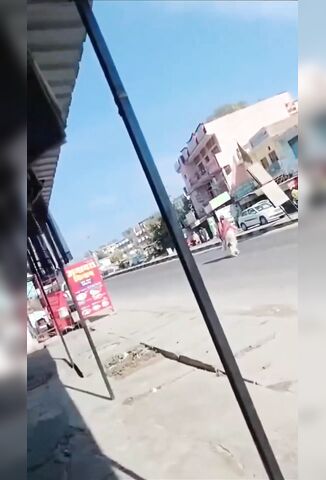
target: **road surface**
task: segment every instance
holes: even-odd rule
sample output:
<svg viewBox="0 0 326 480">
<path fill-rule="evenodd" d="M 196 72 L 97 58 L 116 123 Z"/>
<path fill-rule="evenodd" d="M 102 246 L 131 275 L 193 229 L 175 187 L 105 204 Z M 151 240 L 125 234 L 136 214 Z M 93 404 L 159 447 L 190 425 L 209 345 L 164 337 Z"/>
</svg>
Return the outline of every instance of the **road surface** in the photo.
<svg viewBox="0 0 326 480">
<path fill-rule="evenodd" d="M 114 402 L 106 401 L 106 391 L 83 331 L 77 329 L 66 337 L 74 359 L 85 375 L 81 379 L 64 362 L 56 360 L 62 386 L 57 383 L 48 391 L 56 401 L 67 406 L 67 393 L 73 404 L 68 407 L 70 422 L 82 429 L 86 424 L 103 456 L 115 460 L 116 478 L 120 480 L 139 478 L 167 480 L 209 478 L 221 480 L 232 479 L 267 478 L 226 377 L 218 372 L 208 372 L 161 355 L 151 361 L 137 364 L 126 376 L 109 377 L 117 398 Z M 297 227 L 292 227 L 241 242 L 240 257 L 225 260 L 220 249 L 215 249 L 195 256 L 255 405 L 282 469 L 285 478 L 296 478 L 297 407 L 296 402 L 297 357 L 296 344 L 296 276 Z M 118 314 L 92 322 L 92 335 L 105 366 L 115 358 L 126 359 L 132 347 L 142 342 L 174 354 L 180 359 L 180 355 L 212 365 L 218 370 L 223 369 L 178 260 L 112 278 L 106 281 Z M 48 342 L 48 350 L 55 360 L 65 355 L 60 340 L 56 338 Z M 85 465 L 76 478 L 80 480 L 103 478 L 87 470 Z M 122 464 L 130 474 L 121 471 Z"/>
<path fill-rule="evenodd" d="M 291 226 L 283 230 L 268 233 L 261 237 L 256 237 L 240 242 L 240 256 L 236 258 L 225 258 L 225 253 L 218 248 L 195 255 L 195 259 L 216 308 L 218 312 L 232 310 L 236 307 L 247 307 L 265 305 L 285 305 L 290 309 L 296 309 L 297 255 L 297 226 Z M 131 311 L 141 310 L 158 312 L 173 309 L 177 312 L 196 308 L 196 304 L 179 260 L 169 262 L 115 277 L 106 281 L 114 303 L 118 311 Z"/>
</svg>

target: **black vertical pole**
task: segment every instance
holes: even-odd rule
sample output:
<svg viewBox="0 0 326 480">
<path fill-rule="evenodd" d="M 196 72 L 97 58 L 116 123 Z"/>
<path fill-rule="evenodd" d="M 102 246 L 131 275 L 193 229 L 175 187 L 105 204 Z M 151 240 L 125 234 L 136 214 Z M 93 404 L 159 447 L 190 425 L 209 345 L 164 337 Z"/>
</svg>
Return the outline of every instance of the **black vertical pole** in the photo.
<svg viewBox="0 0 326 480">
<path fill-rule="evenodd" d="M 72 358 L 71 354 L 68 348 L 62 333 L 56 320 L 52 309 L 43 286 L 41 278 L 36 259 L 34 255 L 32 244 L 28 238 L 29 250 L 27 253 L 28 262 L 29 262 L 32 272 L 35 276 L 38 288 L 39 288 L 45 302 L 48 310 L 55 325 L 62 342 L 68 358 L 69 363 L 71 368 L 73 368 L 78 375 L 83 379 L 83 374 L 79 368 L 74 362 Z"/>
<path fill-rule="evenodd" d="M 115 397 L 111 386 L 109 382 L 102 363 L 96 348 L 89 330 L 87 326 L 81 310 L 79 306 L 73 291 L 71 290 L 67 276 L 65 270 L 63 262 L 54 242 L 51 233 L 50 227 L 46 223 L 45 231 L 45 235 L 51 249 L 65 281 L 75 305 L 78 314 L 80 319 L 80 322 L 84 330 L 91 349 L 94 356 L 102 377 L 109 394 L 112 401 Z"/>
<path fill-rule="evenodd" d="M 164 220 L 174 241 L 181 262 L 213 341 L 224 367 L 227 376 L 268 475 L 271 480 L 283 480 L 283 476 L 273 452 L 261 422 L 240 372 L 240 371 L 205 286 L 197 266 L 187 245 L 170 201 L 152 156 L 119 75 L 104 38 L 92 10 L 90 3 L 86 0 L 74 0 L 112 93 L 120 114 L 123 120 L 161 213 Z"/>
</svg>

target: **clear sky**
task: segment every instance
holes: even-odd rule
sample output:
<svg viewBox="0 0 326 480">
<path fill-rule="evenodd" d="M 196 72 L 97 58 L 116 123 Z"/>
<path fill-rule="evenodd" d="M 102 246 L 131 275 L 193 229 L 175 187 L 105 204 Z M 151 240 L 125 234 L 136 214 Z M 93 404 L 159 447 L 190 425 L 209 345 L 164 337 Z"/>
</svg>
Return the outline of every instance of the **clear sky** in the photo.
<svg viewBox="0 0 326 480">
<path fill-rule="evenodd" d="M 180 150 L 196 127 L 217 107 L 227 103 L 242 101 L 253 102 L 287 90 L 297 96 L 297 6 L 295 2 L 254 1 L 250 2 L 178 1 L 118 1 L 94 0 L 94 10 L 136 113 L 169 193 L 175 197 L 182 192 L 182 181 L 173 169 Z M 124 230 L 145 218 L 157 209 L 153 198 L 91 46 L 88 40 L 85 47 L 68 120 L 67 143 L 62 147 L 50 206 L 60 228 L 75 256 L 83 255 L 86 251 L 119 237 Z"/>
</svg>

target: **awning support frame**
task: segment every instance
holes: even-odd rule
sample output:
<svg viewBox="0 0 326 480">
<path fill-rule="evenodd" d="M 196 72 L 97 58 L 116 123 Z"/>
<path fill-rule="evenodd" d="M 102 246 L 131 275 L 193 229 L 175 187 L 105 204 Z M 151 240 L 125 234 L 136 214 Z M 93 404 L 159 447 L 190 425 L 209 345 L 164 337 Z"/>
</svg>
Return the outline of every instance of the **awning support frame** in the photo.
<svg viewBox="0 0 326 480">
<path fill-rule="evenodd" d="M 100 358 L 92 337 L 80 308 L 78 302 L 74 293 L 70 287 L 67 275 L 65 270 L 63 261 L 58 251 L 54 241 L 52 237 L 52 233 L 51 228 L 47 222 L 44 230 L 45 237 L 52 251 L 53 255 L 60 270 L 75 306 L 77 312 L 79 317 L 80 322 L 83 328 L 94 357 L 103 380 L 108 392 L 110 396 L 110 400 L 114 400 L 115 396 L 112 388 L 107 377 L 104 367 Z"/>
<path fill-rule="evenodd" d="M 33 250 L 32 243 L 30 239 L 28 239 L 28 246 L 27 257 L 32 273 L 36 280 L 36 283 L 44 300 L 46 304 L 47 309 L 55 325 L 57 331 L 59 335 L 68 358 L 69 367 L 73 368 L 79 377 L 83 378 L 84 376 L 82 372 L 72 359 L 72 356 L 58 324 L 57 323 L 56 319 L 44 288 L 43 286 L 41 277 L 39 269 Z"/>
</svg>

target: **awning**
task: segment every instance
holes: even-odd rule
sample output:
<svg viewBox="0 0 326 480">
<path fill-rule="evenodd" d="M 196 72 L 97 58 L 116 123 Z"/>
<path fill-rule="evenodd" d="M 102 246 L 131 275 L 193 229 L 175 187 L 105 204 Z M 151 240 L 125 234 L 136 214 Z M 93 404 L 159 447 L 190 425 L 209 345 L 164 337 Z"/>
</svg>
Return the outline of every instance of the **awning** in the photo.
<svg viewBox="0 0 326 480">
<path fill-rule="evenodd" d="M 68 0 L 28 0 L 27 7 L 28 48 L 45 81 L 49 86 L 59 108 L 64 126 L 66 126 L 73 91 L 77 75 L 86 33 L 74 3 Z M 48 205 L 51 194 L 61 146 L 59 145 L 43 154 L 33 164 L 33 169 L 37 177 L 43 184 L 42 194 L 46 204 Z"/>
</svg>

